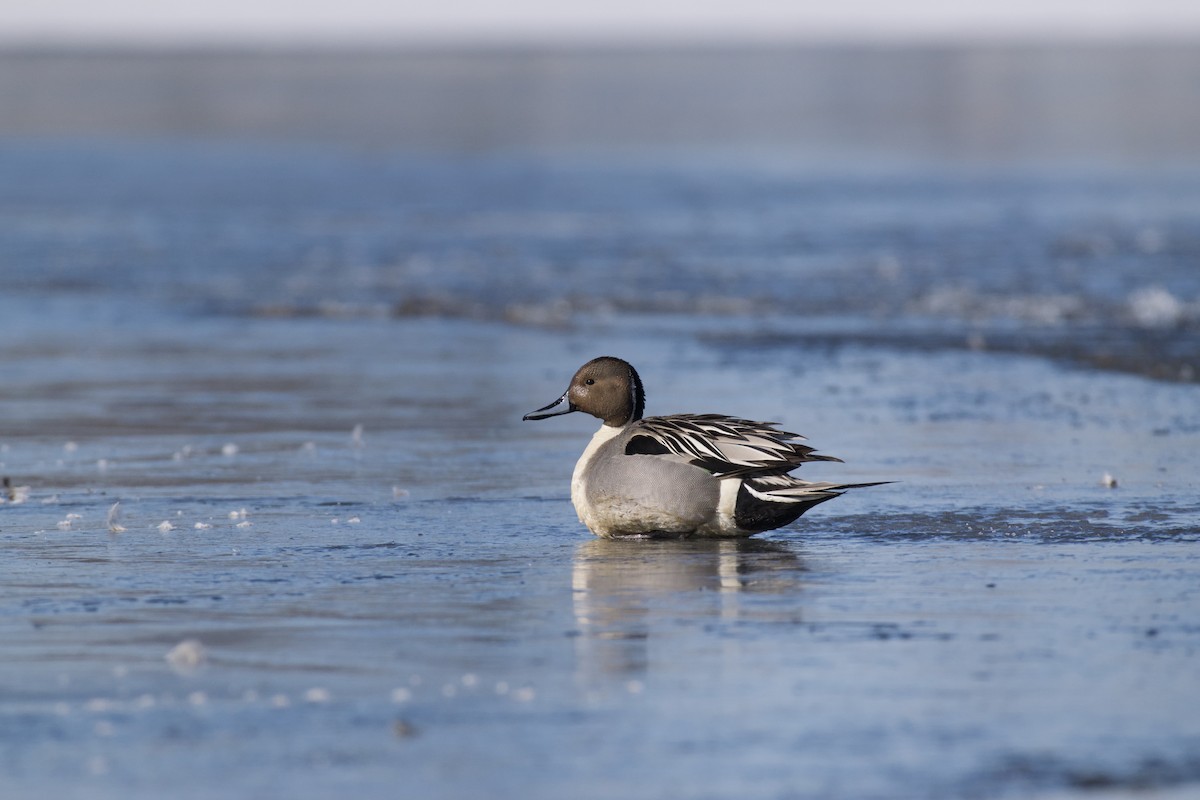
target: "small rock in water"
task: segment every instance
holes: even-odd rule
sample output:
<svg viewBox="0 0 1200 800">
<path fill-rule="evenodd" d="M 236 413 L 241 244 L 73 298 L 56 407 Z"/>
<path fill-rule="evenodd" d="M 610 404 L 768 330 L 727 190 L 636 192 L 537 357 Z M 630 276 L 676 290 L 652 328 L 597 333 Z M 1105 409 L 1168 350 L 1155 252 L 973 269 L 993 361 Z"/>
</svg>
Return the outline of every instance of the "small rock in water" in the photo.
<svg viewBox="0 0 1200 800">
<path fill-rule="evenodd" d="M 402 719 L 398 719 L 393 723 L 392 730 L 394 735 L 398 738 L 410 738 L 417 735 L 417 731 L 416 727 L 407 721 Z"/>
<path fill-rule="evenodd" d="M 1102 477 L 1101 482 L 1104 487 L 1112 489 L 1118 487 L 1118 481 L 1112 474 L 1105 472 Z"/>
<path fill-rule="evenodd" d="M 174 668 L 185 671 L 194 669 L 204 663 L 207 658 L 207 653 L 202 643 L 195 639 L 186 639 L 179 643 L 167 653 L 165 657 L 168 663 Z"/>
<path fill-rule="evenodd" d="M 0 495 L 0 505 L 6 502 L 14 504 L 24 503 L 28 498 L 30 493 L 30 486 L 13 486 L 9 477 L 3 477 L 3 491 Z"/>
</svg>

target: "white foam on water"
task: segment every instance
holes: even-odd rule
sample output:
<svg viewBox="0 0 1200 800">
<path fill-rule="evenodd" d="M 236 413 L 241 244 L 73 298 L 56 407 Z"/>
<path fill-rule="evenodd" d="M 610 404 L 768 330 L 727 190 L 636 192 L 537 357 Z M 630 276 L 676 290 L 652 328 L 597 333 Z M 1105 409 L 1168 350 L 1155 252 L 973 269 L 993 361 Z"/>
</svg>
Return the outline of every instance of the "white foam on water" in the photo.
<svg viewBox="0 0 1200 800">
<path fill-rule="evenodd" d="M 173 647 L 164 657 L 172 667 L 181 670 L 189 670 L 197 668 L 207 660 L 207 651 L 204 645 L 197 639 L 185 639 Z"/>
</svg>

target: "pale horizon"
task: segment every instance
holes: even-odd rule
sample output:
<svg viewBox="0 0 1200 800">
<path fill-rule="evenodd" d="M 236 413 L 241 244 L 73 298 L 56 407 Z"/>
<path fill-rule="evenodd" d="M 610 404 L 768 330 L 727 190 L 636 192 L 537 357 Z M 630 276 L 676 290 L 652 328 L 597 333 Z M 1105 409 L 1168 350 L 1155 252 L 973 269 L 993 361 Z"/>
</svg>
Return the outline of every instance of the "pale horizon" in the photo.
<svg viewBox="0 0 1200 800">
<path fill-rule="evenodd" d="M 273 44 L 489 43 L 571 44 L 593 42 L 697 42 L 960 41 L 1070 38 L 1108 40 L 1200 38 L 1200 3 L 1184 0 L 1041 0 L 1015 0 L 1005 3 L 963 3 L 949 7 L 935 0 L 912 0 L 901 5 L 880 0 L 848 0 L 834 5 L 806 0 L 748 0 L 734 5 L 716 0 L 609 1 L 602 6 L 578 8 L 547 0 L 516 0 L 502 5 L 480 0 L 466 0 L 434 7 L 422 3 L 345 0 L 335 6 L 313 0 L 217 0 L 181 8 L 149 0 L 111 0 L 103 5 L 74 0 L 45 0 L 0 9 L 0 44 L 132 44 L 173 45 L 258 43 Z"/>
</svg>

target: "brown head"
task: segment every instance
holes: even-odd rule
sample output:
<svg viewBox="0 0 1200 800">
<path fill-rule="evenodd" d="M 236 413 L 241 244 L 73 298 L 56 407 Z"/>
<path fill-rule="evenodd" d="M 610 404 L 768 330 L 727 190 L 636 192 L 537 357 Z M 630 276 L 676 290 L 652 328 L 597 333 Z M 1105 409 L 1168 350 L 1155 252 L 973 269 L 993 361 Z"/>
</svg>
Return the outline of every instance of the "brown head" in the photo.
<svg viewBox="0 0 1200 800">
<path fill-rule="evenodd" d="M 645 398 L 644 388 L 636 370 L 625 361 L 612 357 L 599 357 L 588 362 L 579 368 L 565 393 L 557 401 L 524 416 L 523 420 L 535 420 L 576 411 L 582 411 L 603 420 L 606 425 L 620 427 L 643 417 Z"/>
</svg>

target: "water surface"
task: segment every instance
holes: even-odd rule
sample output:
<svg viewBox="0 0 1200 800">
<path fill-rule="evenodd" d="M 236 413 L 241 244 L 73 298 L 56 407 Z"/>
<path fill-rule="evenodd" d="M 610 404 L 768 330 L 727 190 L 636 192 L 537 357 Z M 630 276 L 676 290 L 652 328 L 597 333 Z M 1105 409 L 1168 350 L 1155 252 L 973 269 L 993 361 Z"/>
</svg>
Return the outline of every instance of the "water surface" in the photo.
<svg viewBox="0 0 1200 800">
<path fill-rule="evenodd" d="M 452 142 L 432 155 L 361 112 L 384 79 L 345 101 L 373 147 L 347 136 L 283 137 L 277 129 L 131 133 L 65 122 L 69 138 L 11 138 L 0 141 L 0 472 L 28 493 L 0 507 L 0 792 L 6 797 L 378 796 L 872 798 L 1188 796 L 1200 785 L 1197 654 L 1200 643 L 1200 388 L 1200 174 L 1150 134 L 1122 131 L 1129 148 L 1095 163 L 824 162 L 790 149 L 549 153 L 502 121 L 473 153 Z M 575 416 L 524 424 L 520 415 L 559 396 L 577 365 L 600 353 L 631 359 L 647 383 L 650 413 L 720 412 L 776 421 L 844 460 L 804 474 L 837 481 L 896 480 L 825 503 L 790 527 L 744 542 L 597 541 L 577 522 L 568 497 L 569 474 L 596 421 Z M 235 105 L 228 75 L 262 68 L 207 60 L 195 85 Z M 904 56 L 923 97 L 948 62 Z M 752 83 L 765 61 L 722 61 L 727 81 Z M 1106 60 L 1116 70 L 1161 70 L 1164 54 L 1149 61 Z M 152 86 L 162 75 L 135 58 L 123 67 Z M 1038 67 L 1058 87 L 1074 61 Z M 1015 62 L 978 53 L 979 75 Z M 349 74 L 393 75 L 358 61 Z"/>
</svg>

